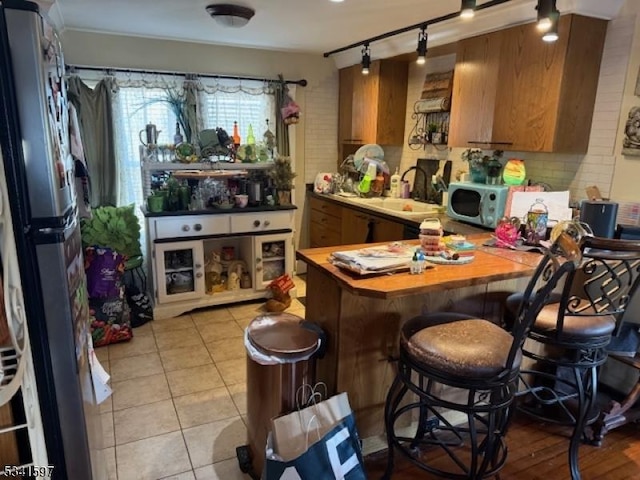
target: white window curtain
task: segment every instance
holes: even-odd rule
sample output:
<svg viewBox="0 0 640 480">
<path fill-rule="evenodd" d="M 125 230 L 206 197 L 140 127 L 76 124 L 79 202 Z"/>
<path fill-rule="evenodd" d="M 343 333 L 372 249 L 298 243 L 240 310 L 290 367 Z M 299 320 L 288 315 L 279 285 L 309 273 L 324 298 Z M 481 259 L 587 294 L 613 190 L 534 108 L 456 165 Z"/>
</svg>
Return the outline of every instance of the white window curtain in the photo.
<svg viewBox="0 0 640 480">
<path fill-rule="evenodd" d="M 271 131 L 275 132 L 275 100 L 273 88 L 268 82 L 227 79 L 201 79 L 198 84 L 198 108 L 203 129 L 223 128 L 229 135 L 233 135 L 233 124 L 237 122 L 242 143 L 245 143 L 249 129 L 249 125 L 251 125 L 256 142 L 261 142 L 268 126 Z"/>
</svg>

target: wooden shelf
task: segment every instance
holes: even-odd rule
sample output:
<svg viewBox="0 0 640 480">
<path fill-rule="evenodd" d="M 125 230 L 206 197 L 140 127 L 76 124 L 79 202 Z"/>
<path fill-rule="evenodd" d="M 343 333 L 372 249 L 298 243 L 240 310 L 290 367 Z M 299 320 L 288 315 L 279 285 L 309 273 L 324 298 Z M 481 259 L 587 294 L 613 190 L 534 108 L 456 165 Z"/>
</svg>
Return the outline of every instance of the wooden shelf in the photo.
<svg viewBox="0 0 640 480">
<path fill-rule="evenodd" d="M 245 163 L 219 162 L 205 162 L 191 163 L 169 162 L 152 162 L 142 161 L 143 168 L 150 170 L 163 170 L 172 171 L 187 170 L 218 171 L 261 170 L 271 168 L 275 164 L 272 162 Z"/>
</svg>

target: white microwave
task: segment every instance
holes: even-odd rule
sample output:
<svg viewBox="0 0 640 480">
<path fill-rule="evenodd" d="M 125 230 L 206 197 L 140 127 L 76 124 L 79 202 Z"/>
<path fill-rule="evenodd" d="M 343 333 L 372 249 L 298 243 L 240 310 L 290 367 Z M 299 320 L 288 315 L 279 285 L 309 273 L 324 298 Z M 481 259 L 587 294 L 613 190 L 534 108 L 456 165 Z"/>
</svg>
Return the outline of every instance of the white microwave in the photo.
<svg viewBox="0 0 640 480">
<path fill-rule="evenodd" d="M 467 222 L 489 228 L 495 228 L 498 222 L 504 215 L 509 187 L 504 185 L 490 185 L 468 182 L 450 182 L 448 189 L 448 193 L 447 214 L 450 218 Z"/>
</svg>

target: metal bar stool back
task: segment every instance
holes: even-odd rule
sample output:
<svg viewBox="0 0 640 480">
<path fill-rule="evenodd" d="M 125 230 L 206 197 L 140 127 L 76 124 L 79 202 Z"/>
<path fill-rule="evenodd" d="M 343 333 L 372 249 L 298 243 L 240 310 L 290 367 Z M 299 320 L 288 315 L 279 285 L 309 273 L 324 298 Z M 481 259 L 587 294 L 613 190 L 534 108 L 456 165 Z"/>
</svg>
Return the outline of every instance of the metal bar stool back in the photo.
<svg viewBox="0 0 640 480">
<path fill-rule="evenodd" d="M 449 479 L 478 479 L 495 475 L 504 464 L 507 454 L 505 435 L 510 420 L 521 360 L 521 347 L 535 319 L 560 281 L 573 271 L 580 252 L 576 243 L 564 233 L 542 259 L 524 294 L 523 308 L 518 312 L 512 334 L 492 322 L 455 313 L 435 313 L 410 319 L 402 326 L 397 374 L 387 396 L 385 408 L 385 422 L 388 444 L 388 463 L 384 478 L 391 478 L 394 467 L 394 452 L 399 451 L 422 470 Z M 570 261 L 559 261 L 559 254 L 565 255 Z"/>
<path fill-rule="evenodd" d="M 518 404 L 518 409 L 540 420 L 571 426 L 573 430 L 569 446 L 569 464 L 572 480 L 581 479 L 578 463 L 578 450 L 581 439 L 586 439 L 586 427 L 597 419 L 596 400 L 599 368 L 607 358 L 606 347 L 620 327 L 626 309 L 637 290 L 640 280 L 640 242 L 590 237 L 584 237 L 580 244 L 583 260 L 581 264 L 566 280 L 559 297 L 541 309 L 528 335 L 529 341 L 524 345 L 523 353 L 529 360 L 521 372 L 517 396 L 521 398 Z M 507 300 L 507 309 L 513 309 L 520 301 L 516 295 Z"/>
</svg>

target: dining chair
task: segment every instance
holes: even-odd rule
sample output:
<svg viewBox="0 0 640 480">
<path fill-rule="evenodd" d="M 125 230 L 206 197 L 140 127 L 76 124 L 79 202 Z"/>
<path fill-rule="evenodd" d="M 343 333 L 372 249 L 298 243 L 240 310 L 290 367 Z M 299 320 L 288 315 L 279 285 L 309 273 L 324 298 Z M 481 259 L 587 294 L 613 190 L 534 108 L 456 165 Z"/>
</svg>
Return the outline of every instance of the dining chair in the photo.
<svg viewBox="0 0 640 480">
<path fill-rule="evenodd" d="M 612 348 L 612 344 L 607 348 L 610 361 L 614 365 L 610 368 L 632 368 L 631 375 L 635 375 L 636 383 L 621 400 L 612 400 L 601 409 L 599 416 L 593 426 L 593 444 L 600 446 L 606 433 L 611 430 L 628 423 L 640 421 L 640 407 L 634 407 L 640 398 L 640 353 L 630 351 L 628 346 L 623 353 L 621 348 Z M 630 336 L 637 336 L 640 320 L 640 296 L 636 295 L 629 304 L 623 319 L 629 328 L 627 331 Z M 619 224 L 616 228 L 614 238 L 626 240 L 640 240 L 640 226 L 623 225 Z M 623 345 L 627 343 L 632 344 L 635 342 L 626 342 L 622 340 Z"/>
<path fill-rule="evenodd" d="M 449 479 L 478 479 L 496 475 L 506 461 L 507 451 L 505 436 L 510 421 L 522 357 L 521 348 L 531 326 L 561 279 L 572 273 L 581 253 L 574 240 L 564 232 L 542 258 L 522 297 L 522 307 L 516 315 L 512 333 L 489 321 L 455 313 L 433 313 L 408 320 L 402 327 L 396 376 L 387 396 L 384 415 L 388 447 L 388 463 L 383 479 L 391 478 L 395 464 L 394 455 L 397 450 L 422 470 Z M 570 260 L 560 260 L 560 253 Z"/>
<path fill-rule="evenodd" d="M 541 309 L 530 330 L 522 354 L 528 359 L 520 372 L 517 399 L 518 410 L 546 422 L 572 426 L 572 431 L 568 452 L 569 466 L 572 480 L 580 480 L 578 453 L 581 440 L 589 441 L 586 434 L 586 427 L 594 423 L 598 414 L 596 399 L 598 383 L 598 370 L 607 358 L 606 347 L 620 328 L 625 311 L 637 289 L 640 279 L 640 241 L 618 240 L 587 236 L 581 239 L 582 264 L 568 275 L 558 295 L 552 296 L 552 301 Z M 518 311 L 523 297 L 520 293 L 507 298 L 506 311 Z"/>
</svg>

